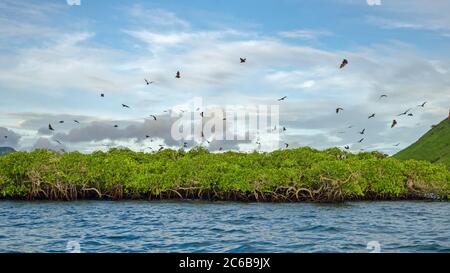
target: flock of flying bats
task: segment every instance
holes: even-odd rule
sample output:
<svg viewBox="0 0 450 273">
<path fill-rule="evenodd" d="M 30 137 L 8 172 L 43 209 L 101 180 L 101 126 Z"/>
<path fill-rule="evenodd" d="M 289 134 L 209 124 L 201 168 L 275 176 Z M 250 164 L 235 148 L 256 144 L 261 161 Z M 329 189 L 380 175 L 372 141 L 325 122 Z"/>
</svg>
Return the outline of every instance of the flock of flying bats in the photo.
<svg viewBox="0 0 450 273">
<path fill-rule="evenodd" d="M 339 69 L 343 69 L 349 63 L 347 59 L 343 59 L 340 65 L 339 64 Z M 413 109 L 411 108 L 397 115 L 400 116 L 406 115 L 409 116 L 413 116 L 413 114 L 409 112 Z M 391 128 L 393 128 L 399 123 L 394 118 L 391 124 Z M 180 79 L 182 74 L 178 70 L 175 75 L 175 79 Z M 154 81 L 149 81 L 148 79 L 144 79 L 146 85 L 150 85 L 154 83 Z M 48 123 L 48 130 L 55 131 L 55 130 L 51 123 Z M 341 107 L 339 107 L 335 110 L 338 115 L 341 111 L 345 110 Z M 388 97 L 385 93 L 379 96 L 379 100 Z M 288 96 L 284 96 L 278 99 L 279 102 L 286 100 Z M 368 116 L 368 119 L 374 118 L 376 115 L 376 113 L 373 113 Z M 149 115 L 154 121 L 158 120 L 156 115 Z M 364 128 L 358 133 L 364 136 L 366 128 Z M 417 107 L 424 107 L 428 103 L 426 101 L 421 104 Z M 246 58 L 240 58 L 240 63 L 246 63 Z M 122 108 L 131 108 L 126 104 L 122 104 Z M 62 145 L 61 141 L 55 139 L 54 141 L 60 145 Z M 187 148 L 188 143 L 184 142 L 182 147 Z M 362 137 L 357 143 L 361 143 L 365 140 Z M 160 146 L 159 151 L 165 148 L 163 145 L 158 145 Z M 289 143 L 284 143 L 286 149 L 289 147 Z M 73 120 L 74 123 L 80 124 L 79 120 Z M 347 145 L 343 147 L 347 150 L 351 148 Z M 104 98 L 105 94 L 101 92 L 100 97 Z M 205 112 L 201 112 L 200 115 L 203 119 L 204 113 Z M 286 127 L 282 127 L 281 131 L 286 131 Z M 64 119 L 59 121 L 60 124 L 64 123 Z M 118 124 L 114 124 L 114 128 L 118 128 Z M 262 145 L 258 140 L 255 144 Z M 150 138 L 150 136 L 146 134 L 145 138 Z M 5 134 L 4 138 L 6 139 L 9 137 Z M 219 151 L 224 150 L 220 146 Z M 202 139 L 204 136 L 203 131 L 202 133 Z M 393 146 L 397 146 L 401 143 L 399 143 Z M 152 147 L 148 147 L 146 148 L 152 149 Z M 197 111 L 201 110 L 198 107 Z M 352 126 L 347 127 L 352 129 Z M 211 141 L 205 140 L 209 143 Z M 63 152 L 65 150 L 61 149 Z"/>
</svg>

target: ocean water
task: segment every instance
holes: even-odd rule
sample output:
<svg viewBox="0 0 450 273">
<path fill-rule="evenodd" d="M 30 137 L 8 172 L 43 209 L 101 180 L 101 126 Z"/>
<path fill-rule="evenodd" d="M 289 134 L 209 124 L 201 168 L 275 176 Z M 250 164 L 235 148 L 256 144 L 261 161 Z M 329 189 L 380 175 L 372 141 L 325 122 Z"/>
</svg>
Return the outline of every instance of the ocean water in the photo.
<svg viewBox="0 0 450 273">
<path fill-rule="evenodd" d="M 450 202 L 360 202 L 337 204 L 287 203 L 248 203 L 187 201 L 183 202 L 109 201 L 48 202 L 28 202 L 0 201 L 0 252 L 184 252 L 372 252 L 450 252 Z"/>
</svg>

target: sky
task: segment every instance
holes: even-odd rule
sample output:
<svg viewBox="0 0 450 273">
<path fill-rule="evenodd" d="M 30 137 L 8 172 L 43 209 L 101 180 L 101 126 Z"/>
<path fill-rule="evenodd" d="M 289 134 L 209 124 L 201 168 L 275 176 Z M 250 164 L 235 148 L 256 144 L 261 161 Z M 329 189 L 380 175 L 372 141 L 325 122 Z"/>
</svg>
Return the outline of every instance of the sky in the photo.
<svg viewBox="0 0 450 273">
<path fill-rule="evenodd" d="M 319 149 L 349 146 L 351 152 L 378 150 L 390 155 L 410 145 L 433 126 L 448 116 L 450 100 L 450 18 L 447 14 L 450 9 L 450 0 L 381 0 L 377 6 L 366 0 L 253 0 L 129 1 L 107 0 L 12 0 L 1 0 L 0 7 L 0 146 L 8 146 L 19 150 L 48 149 L 88 152 L 122 146 L 138 151 L 157 149 L 161 145 L 177 149 L 183 142 L 172 138 L 170 130 L 176 118 L 172 112 L 184 110 L 192 99 L 201 97 L 205 109 L 222 109 L 230 105 L 278 105 L 280 127 L 285 127 L 278 141 L 263 135 L 258 139 L 229 141 L 189 142 L 189 147 L 202 144 L 211 149 L 250 151 L 256 149 L 269 150 L 289 144 L 289 148 L 309 146 Z M 338 69 L 344 57 L 350 62 L 345 68 Z M 409 108 L 413 116 L 396 116 Z M 176 70 L 181 72 L 182 78 L 175 79 Z M 399 123 L 391 129 L 393 118 Z M 47 130 L 50 122 L 56 131 Z M 146 86 L 144 79 L 155 82 Z M 155 122 L 149 115 L 155 115 L 159 118 Z M 238 60 L 246 57 L 244 65 Z M 336 114 L 337 107 L 345 109 Z M 389 97 L 379 99 L 383 93 Z M 417 106 L 427 101 L 425 107 Z M 367 119 L 374 112 L 375 118 Z"/>
</svg>

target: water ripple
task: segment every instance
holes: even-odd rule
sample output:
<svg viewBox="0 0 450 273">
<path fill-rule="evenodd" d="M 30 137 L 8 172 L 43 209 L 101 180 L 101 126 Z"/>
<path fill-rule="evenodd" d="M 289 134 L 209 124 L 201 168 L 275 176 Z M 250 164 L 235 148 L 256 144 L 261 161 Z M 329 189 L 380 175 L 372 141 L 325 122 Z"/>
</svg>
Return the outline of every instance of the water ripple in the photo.
<svg viewBox="0 0 450 273">
<path fill-rule="evenodd" d="M 366 248 L 368 241 L 378 241 L 381 245 L 381 252 L 450 252 L 450 203 L 410 202 L 366 202 L 335 204 L 310 204 L 306 203 L 274 204 L 217 202 L 217 203 L 197 202 L 151 202 L 135 201 L 113 202 L 99 201 L 61 202 L 22 202 L 0 201 L 0 252 L 65 252 L 68 241 L 79 241 L 82 252 L 369 252 Z"/>
</svg>

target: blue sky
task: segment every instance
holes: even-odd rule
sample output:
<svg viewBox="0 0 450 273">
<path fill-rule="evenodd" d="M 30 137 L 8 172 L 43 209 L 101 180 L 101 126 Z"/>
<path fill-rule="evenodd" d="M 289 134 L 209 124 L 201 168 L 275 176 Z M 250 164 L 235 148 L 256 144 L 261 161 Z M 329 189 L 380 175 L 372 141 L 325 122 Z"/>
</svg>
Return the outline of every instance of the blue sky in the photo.
<svg viewBox="0 0 450 273">
<path fill-rule="evenodd" d="M 450 43 L 450 18 L 445 14 L 450 8 L 450 1 L 386 0 L 377 6 L 368 5 L 366 0 L 203 1 L 153 1 L 81 0 L 81 5 L 69 6 L 65 0 L 41 1 L 20 1 L 6 0 L 0 3 L 0 114 L 0 133 L 11 136 L 0 144 L 26 150 L 39 147 L 58 148 L 55 139 L 62 140 L 66 150 L 92 151 L 106 144 L 127 146 L 139 150 L 153 144 L 142 138 L 144 133 L 154 134 L 155 143 L 176 146 L 167 134 L 170 118 L 150 130 L 149 125 L 143 118 L 151 114 L 164 115 L 164 110 L 178 106 L 195 97 L 202 97 L 210 106 L 221 107 L 230 104 L 277 104 L 277 98 L 288 95 L 288 100 L 280 106 L 280 122 L 290 129 L 282 135 L 282 142 L 289 142 L 292 147 L 310 145 L 319 148 L 349 145 L 355 150 L 381 150 L 390 154 L 408 145 L 447 115 L 450 98 L 449 80 L 450 62 L 448 51 Z M 67 122 L 51 135 L 45 129 L 49 122 L 54 123 L 62 119 L 83 121 L 79 128 Z M 414 118 L 399 117 L 399 127 L 392 131 L 389 126 L 396 114 L 413 107 Z M 252 143 L 233 143 L 227 145 L 230 149 L 249 150 L 254 148 Z M 362 127 L 369 131 L 364 144 L 354 144 Z M 121 123 L 117 131 L 102 130 L 104 124 Z M 343 70 L 336 69 L 343 57 L 349 59 L 349 65 Z M 182 70 L 182 81 L 174 81 L 174 72 Z M 340 106 L 346 110 L 338 118 L 333 110 Z M 388 100 L 381 102 L 377 100 L 381 93 L 388 93 Z M 239 65 L 239 56 L 248 58 L 246 66 Z M 145 77 L 156 83 L 149 87 L 142 82 Z M 120 106 L 121 102 L 133 106 L 125 112 Z M 368 122 L 367 115 L 377 113 L 376 119 Z M 416 107 L 424 101 L 428 102 L 426 109 Z M 106 93 L 106 99 L 98 98 L 101 92 Z M 350 125 L 354 125 L 356 131 L 345 129 Z M 131 128 L 134 133 L 125 132 Z"/>
<path fill-rule="evenodd" d="M 224 28 L 233 28 L 245 31 L 254 31 L 264 35 L 275 36 L 280 32 L 299 29 L 331 32 L 321 39 L 322 43 L 315 45 L 328 49 L 342 49 L 349 50 L 367 44 L 388 42 L 392 40 L 400 40 L 413 43 L 428 51 L 431 44 L 434 50 L 438 49 L 443 52 L 448 44 L 448 37 L 430 34 L 429 31 L 414 31 L 414 26 L 399 28 L 380 27 L 375 23 L 370 22 L 377 18 L 388 20 L 394 18 L 402 17 L 401 5 L 396 12 L 394 5 L 391 9 L 391 1 L 387 1 L 379 6 L 369 6 L 365 0 L 355 1 L 324 0 L 296 1 L 251 0 L 241 1 L 132 1 L 94 1 L 84 0 L 82 5 L 74 7 L 67 13 L 76 20 L 81 19 L 91 22 L 77 29 L 90 31 L 94 28 L 97 34 L 96 41 L 109 45 L 113 42 L 117 42 L 118 30 L 125 27 L 133 27 L 136 22 L 124 11 L 133 7 L 145 10 L 159 10 L 173 13 L 191 25 L 193 29 L 214 30 Z M 53 22 L 57 24 L 64 23 L 71 25 L 65 14 L 61 16 L 55 16 Z M 304 43 L 301 39 L 291 43 Z M 64 1 L 47 1 L 52 4 Z M 429 3 L 422 1 L 424 5 Z"/>
</svg>

